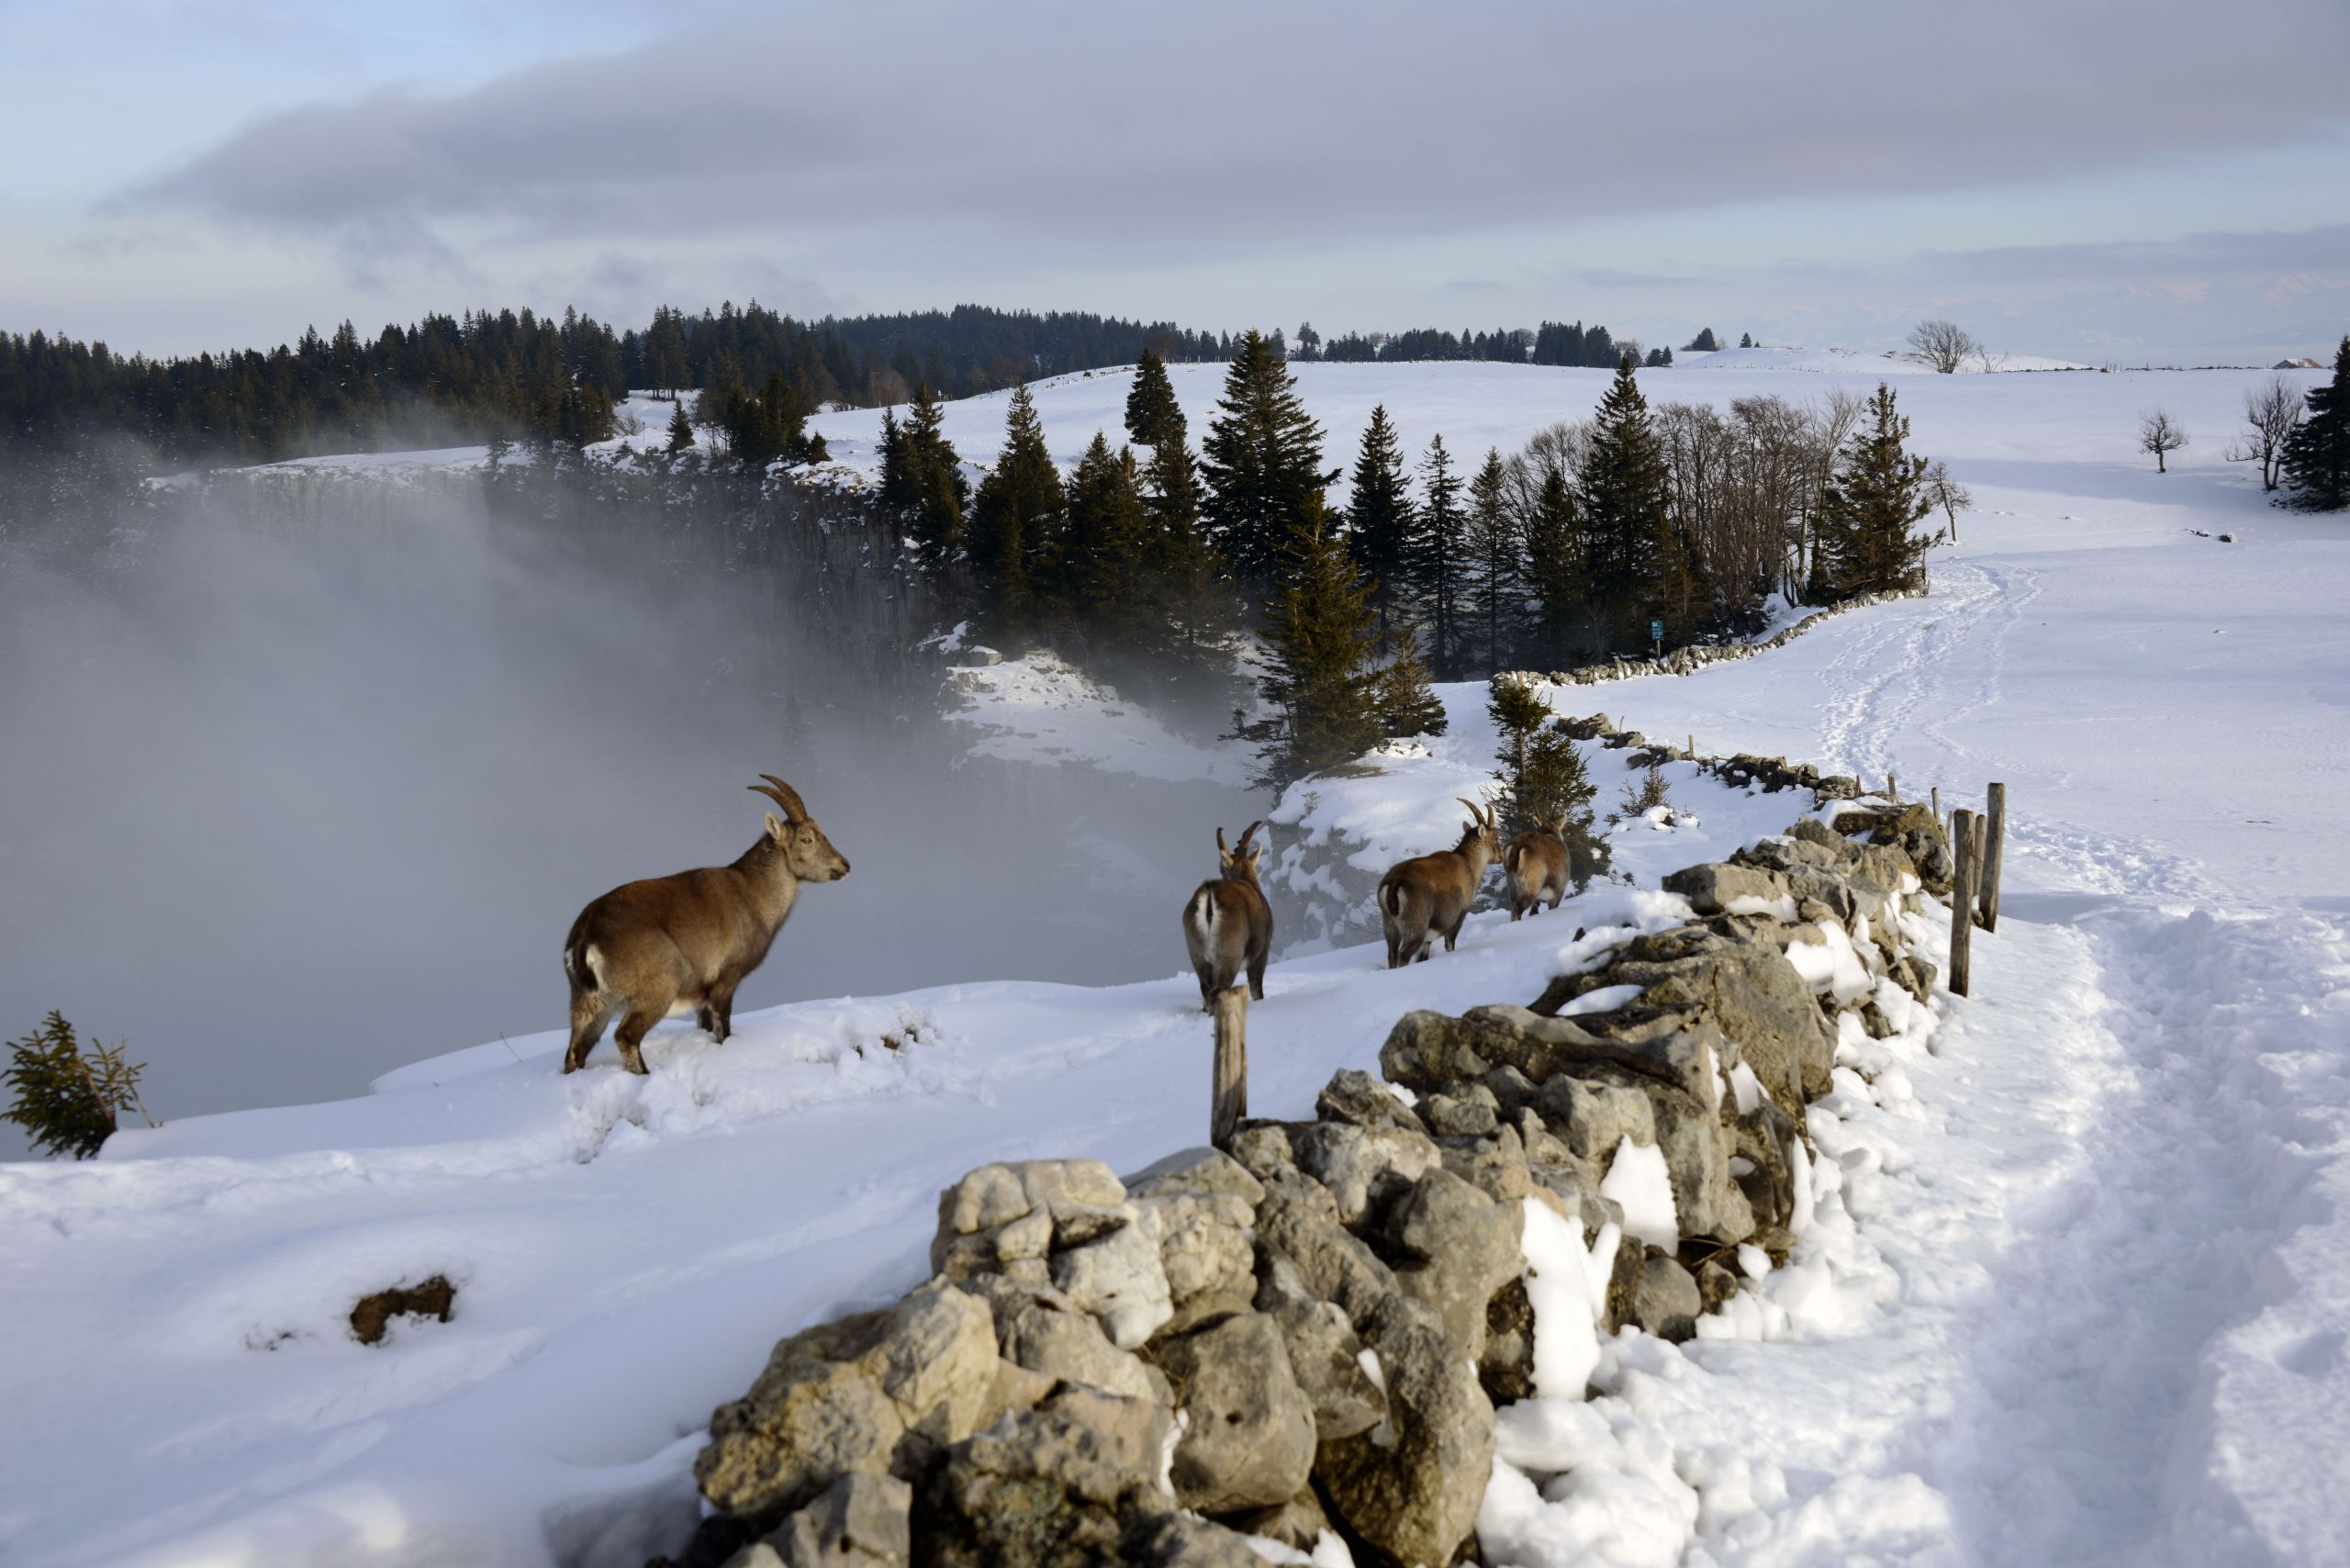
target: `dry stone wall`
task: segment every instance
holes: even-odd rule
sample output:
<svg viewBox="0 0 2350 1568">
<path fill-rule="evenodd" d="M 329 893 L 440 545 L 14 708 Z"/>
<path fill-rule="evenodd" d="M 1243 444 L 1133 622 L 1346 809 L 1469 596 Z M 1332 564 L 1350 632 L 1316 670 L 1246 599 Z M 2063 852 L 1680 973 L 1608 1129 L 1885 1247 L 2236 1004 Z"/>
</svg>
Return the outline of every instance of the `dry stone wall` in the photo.
<svg viewBox="0 0 2350 1568">
<path fill-rule="evenodd" d="M 1934 967 L 1911 949 L 1933 871 L 1949 858 L 1930 812 L 1871 801 L 1669 879 L 1692 918 L 1662 932 L 1587 933 L 1586 959 L 1522 1004 L 1404 1015 L 1378 1053 L 1382 1077 L 1340 1071 L 1304 1121 L 1244 1121 L 1228 1152 L 1189 1148 L 1123 1178 L 1094 1160 L 1037 1160 L 983 1166 L 941 1194 L 928 1282 L 892 1306 L 809 1328 L 782 1340 L 745 1395 L 718 1409 L 695 1473 L 713 1512 L 677 1562 L 700 1568 L 1069 1564 L 1106 1561 L 1256 1568 L 1251 1535 L 1305 1551 L 1330 1531 L 1364 1564 L 1476 1561 L 1475 1527 L 1496 1451 L 1494 1411 L 1560 1375 L 1537 1341 L 1572 1328 L 1528 1270 L 1530 1226 L 1578 1238 L 1600 1282 L 1581 1333 L 1632 1327 L 1674 1340 L 1788 1253 L 1808 1203 L 1806 1103 L 1826 1092 L 1841 1037 L 1890 1033 L 1933 995 Z M 1807 783 L 1776 759 L 1740 759 L 1757 770 Z"/>
</svg>

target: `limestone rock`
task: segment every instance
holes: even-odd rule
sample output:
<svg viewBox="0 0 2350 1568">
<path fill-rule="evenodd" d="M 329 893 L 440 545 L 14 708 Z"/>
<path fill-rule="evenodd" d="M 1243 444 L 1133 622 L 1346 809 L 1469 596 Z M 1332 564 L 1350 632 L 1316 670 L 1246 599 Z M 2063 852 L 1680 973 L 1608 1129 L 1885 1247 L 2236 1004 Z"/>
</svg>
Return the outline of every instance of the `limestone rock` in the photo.
<svg viewBox="0 0 2350 1568">
<path fill-rule="evenodd" d="M 1309 1487 L 1280 1506 L 1262 1509 L 1249 1510 L 1226 1517 L 1228 1527 L 1243 1534 L 1270 1540 L 1294 1551 L 1311 1552 L 1323 1533 L 1332 1529 L 1328 1517 L 1315 1494 Z"/>
<path fill-rule="evenodd" d="M 791 1515 L 767 1540 L 736 1554 L 726 1568 L 901 1568 L 910 1561 L 912 1490 L 906 1483 L 890 1476 L 854 1473 L 843 1476 L 806 1507 Z"/>
<path fill-rule="evenodd" d="M 1749 866 L 1726 863 L 1714 863 L 1684 868 L 1662 878 L 1663 890 L 1688 897 L 1693 908 L 1701 915 L 1730 913 L 1739 901 L 1750 899 L 1767 905 L 1787 896 L 1788 889 L 1784 879 L 1775 874 Z"/>
<path fill-rule="evenodd" d="M 1173 1316 L 1171 1294 L 1160 1255 L 1156 1214 L 1142 1210 L 1136 1221 L 1079 1246 L 1054 1253 L 1050 1266 L 1052 1282 L 1079 1308 L 1098 1317 L 1112 1344 L 1127 1350 L 1140 1345 Z"/>
<path fill-rule="evenodd" d="M 713 1412 L 710 1440 L 696 1460 L 696 1476 L 705 1497 L 722 1511 L 756 1521 L 775 1518 L 811 1501 L 840 1476 L 850 1473 L 912 1474 L 936 1450 L 968 1437 L 992 1400 L 1000 1360 L 988 1305 L 941 1281 L 932 1281 L 889 1310 L 861 1314 L 804 1331 L 779 1343 L 748 1394 Z"/>
<path fill-rule="evenodd" d="M 1247 1308 L 1254 1294 L 1254 1213 L 1249 1203 L 1231 1193 L 1165 1191 L 1136 1200 L 1137 1210 L 1147 1210 L 1159 1238 L 1159 1253 L 1174 1312 L 1167 1328 L 1179 1333 L 1216 1315 Z M 1243 1169 L 1232 1164 L 1231 1171 L 1262 1193 L 1262 1187 Z"/>
<path fill-rule="evenodd" d="M 1647 1096 L 1640 1090 L 1561 1074 L 1545 1084 L 1537 1106 L 1572 1155 L 1586 1161 L 1604 1162 L 1626 1137 L 1637 1145 L 1656 1143 L 1655 1119 Z"/>
<path fill-rule="evenodd" d="M 1149 1450 L 1165 1415 L 1136 1400 L 1134 1412 L 1106 1410 L 1107 1396 L 1056 1396 L 1035 1411 L 1013 1416 L 952 1447 L 927 1480 L 918 1506 L 923 1522 L 924 1562 L 943 1568 L 1078 1568 L 1123 1560 L 1127 1538 L 1146 1535 L 1174 1506 L 1156 1484 L 1157 1455 Z"/>
<path fill-rule="evenodd" d="M 1209 1515 L 1278 1505 L 1306 1485 L 1317 1444 L 1314 1410 L 1292 1372 L 1280 1329 L 1269 1315 L 1251 1311 L 1155 1347 L 1186 1417 L 1169 1472 L 1179 1501 L 1185 1506 Z"/>
<path fill-rule="evenodd" d="M 1433 1308 L 1442 1321 L 1444 1332 L 1462 1354 L 1474 1361 L 1483 1352 L 1488 1304 L 1504 1284 L 1521 1276 L 1525 1266 L 1519 1245 L 1524 1213 L 1516 1204 L 1505 1204 L 1441 1168 L 1426 1173 L 1394 1206 L 1386 1225 L 1386 1238 L 1404 1260 L 1394 1270 L 1402 1292 Z"/>
<path fill-rule="evenodd" d="M 1175 1193 L 1225 1194 L 1237 1197 L 1252 1209 L 1263 1197 L 1262 1182 L 1232 1156 L 1203 1145 L 1165 1157 L 1125 1180 L 1127 1197 L 1136 1200 Z"/>
<path fill-rule="evenodd" d="M 1534 1315 L 1522 1273 L 1506 1282 L 1488 1303 L 1483 1347 L 1478 1359 L 1478 1380 L 1491 1401 L 1497 1406 L 1534 1396 L 1533 1372 Z"/>
<path fill-rule="evenodd" d="M 1316 1298 L 1306 1286 L 1294 1263 L 1280 1254 L 1270 1254 L 1255 1306 L 1270 1316 L 1279 1329 L 1292 1374 L 1312 1408 L 1317 1438 L 1325 1441 L 1370 1430 L 1386 1417 L 1385 1396 L 1361 1365 L 1362 1343 L 1346 1315 L 1336 1304 Z"/>
<path fill-rule="evenodd" d="M 1324 1444 L 1315 1469 L 1325 1495 L 1348 1529 L 1377 1551 L 1399 1563 L 1449 1564 L 1472 1530 L 1492 1470 L 1494 1439 L 1492 1406 L 1471 1365 L 1441 1333 L 1423 1324 L 1406 1323 L 1376 1339 L 1390 1406 L 1389 1422 L 1371 1432 Z"/>
<path fill-rule="evenodd" d="M 1316 1123 L 1298 1137 L 1295 1152 L 1300 1168 L 1328 1189 L 1336 1201 L 1340 1223 L 1351 1227 L 1362 1223 L 1378 1197 L 1388 1196 L 1441 1162 L 1440 1151 L 1426 1134 L 1399 1126 L 1360 1126 L 1346 1123 Z"/>
<path fill-rule="evenodd" d="M 1020 1368 L 1055 1379 L 1086 1384 L 1108 1393 L 1134 1398 L 1155 1399 L 1164 1392 L 1155 1386 L 1147 1366 L 1137 1355 L 1112 1345 L 1095 1318 L 1085 1312 L 1058 1312 L 1041 1305 L 1031 1305 L 1015 1315 L 1002 1338 L 1002 1355 Z"/>
<path fill-rule="evenodd" d="M 1689 1271 L 1671 1256 L 1652 1251 L 1642 1263 L 1634 1295 L 1633 1320 L 1649 1332 L 1672 1342 L 1684 1342 L 1695 1336 L 1695 1321 L 1704 1309 L 1698 1284 Z"/>
<path fill-rule="evenodd" d="M 1316 1120 L 1343 1122 L 1360 1126 L 1399 1126 L 1420 1133 L 1428 1130 L 1416 1112 L 1378 1079 L 1360 1070 L 1343 1070 L 1336 1073 L 1317 1097 L 1315 1104 Z"/>
<path fill-rule="evenodd" d="M 1266 1201 L 1259 1207 L 1257 1231 L 1260 1252 L 1259 1279 L 1268 1271 L 1264 1255 L 1269 1250 L 1289 1260 L 1315 1298 L 1335 1303 L 1359 1330 L 1382 1298 L 1399 1291 L 1394 1273 L 1362 1240 L 1338 1224 L 1337 1204 L 1327 1189 L 1308 1178 L 1294 1175 L 1268 1182 Z"/>
</svg>

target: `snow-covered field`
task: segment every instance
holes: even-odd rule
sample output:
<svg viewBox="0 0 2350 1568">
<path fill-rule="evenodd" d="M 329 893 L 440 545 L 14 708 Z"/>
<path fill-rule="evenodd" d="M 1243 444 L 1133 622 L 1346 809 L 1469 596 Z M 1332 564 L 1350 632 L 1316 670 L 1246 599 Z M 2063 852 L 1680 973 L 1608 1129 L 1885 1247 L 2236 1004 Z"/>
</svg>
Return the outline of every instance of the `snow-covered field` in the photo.
<svg viewBox="0 0 2350 1568">
<path fill-rule="evenodd" d="M 1629 1335 L 1602 1349 L 1593 1403 L 1504 1447 L 1572 1455 L 1579 1468 L 1543 1510 L 1505 1475 L 1492 1527 L 1514 1562 L 2316 1564 L 2350 1554 L 2350 523 L 2272 511 L 2221 454 L 2249 374 L 1909 376 L 1899 386 L 1919 449 L 1946 459 L 1977 498 L 1928 597 L 1841 616 L 1756 660 L 1558 693 L 1558 704 L 1701 746 L 1795 756 L 1969 805 L 1990 778 L 2009 786 L 2009 839 L 1999 933 L 1976 938 L 1975 996 L 1949 1002 L 1932 1037 L 1852 1061 L 1812 1116 L 1818 1215 L 1788 1269 L 1685 1348 Z M 711 1406 L 741 1391 L 778 1334 L 918 1279 L 938 1187 L 983 1159 L 1091 1154 L 1127 1170 L 1201 1134 L 1209 1043 L 1189 978 L 1107 989 L 1004 983 L 789 1007 L 746 1018 L 724 1047 L 671 1024 L 647 1045 L 655 1076 L 552 1075 L 556 1036 L 492 1043 L 392 1073 L 363 1100 L 190 1120 L 120 1138 L 95 1163 L 1 1167 L 0 1560 L 16 1562 L 635 1562 L 692 1516 L 687 1469 Z M 1475 917 L 1456 955 L 1391 975 L 1360 946 L 1277 963 L 1252 1023 L 1252 1110 L 1298 1114 L 1335 1068 L 1368 1065 L 1401 1011 L 1530 998 L 1578 924 L 1671 919 L 1664 895 L 1613 887 L 1526 924 Z M 1439 430 L 1462 459 L 1591 409 L 1600 373 L 1431 364 L 1303 367 L 1302 388 L 1340 454 L 1382 400 L 1414 447 Z M 1318 831 L 1376 857 L 1447 839 L 1492 743 L 1473 686 L 1446 690 L 1453 733 L 1292 803 L 1275 849 Z M 1673 792 L 1696 823 L 1620 831 L 1618 859 L 1643 879 L 1786 824 L 1796 800 L 1736 794 L 1677 769 Z M 339 1321 L 357 1294 L 437 1271 L 459 1282 L 456 1318 L 359 1347 Z M 1709 398 L 1874 383 L 1877 366 L 1796 376 L 1696 365 L 1642 375 L 1653 397 Z M 1097 374 L 1039 389 L 1048 442 L 1065 461 L 1119 418 L 1127 380 Z M 1119 764 L 1103 719 L 1065 686 L 1050 698 L 1056 755 Z M 2159 400 L 2197 439 L 2162 477 L 2133 452 L 2135 416 Z M 950 406 L 946 428 L 967 456 L 992 456 L 1003 399 Z M 1195 431 L 1213 403 L 1221 366 L 1176 367 Z M 852 464 L 877 416 L 818 421 Z M 1127 748 L 1177 768 L 1185 742 L 1165 734 Z M 1628 776 L 1606 752 L 1592 765 L 1606 805 Z"/>
</svg>

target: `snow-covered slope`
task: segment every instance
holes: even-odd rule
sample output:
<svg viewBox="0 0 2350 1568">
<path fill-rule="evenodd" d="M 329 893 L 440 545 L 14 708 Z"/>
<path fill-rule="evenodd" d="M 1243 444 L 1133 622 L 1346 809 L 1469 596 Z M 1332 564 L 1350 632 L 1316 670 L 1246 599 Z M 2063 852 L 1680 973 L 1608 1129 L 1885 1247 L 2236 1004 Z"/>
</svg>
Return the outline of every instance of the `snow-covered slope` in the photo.
<svg viewBox="0 0 2350 1568">
<path fill-rule="evenodd" d="M 2221 453 L 2247 375 L 1913 376 L 1900 386 L 1919 449 L 1946 457 L 1977 498 L 1928 597 L 1841 616 L 1757 660 L 1558 693 L 1558 703 L 1718 752 L 1787 754 L 1973 805 L 1985 780 L 2009 784 L 2011 815 L 2002 922 L 1976 942 L 1975 995 L 1950 1002 L 1932 1049 L 1852 1059 L 1813 1119 L 1820 1220 L 1767 1298 L 1679 1350 L 1634 1336 L 1606 1349 L 1584 1425 L 1549 1436 L 1580 1464 L 1562 1495 L 1576 1524 L 1527 1544 L 1523 1562 L 2325 1563 L 2350 1561 L 2339 1518 L 2350 1484 L 2350 524 L 2271 511 Z M 673 1024 L 649 1044 L 655 1076 L 551 1075 L 554 1036 L 492 1043 L 391 1074 L 363 1100 L 193 1120 L 120 1139 L 95 1163 L 1 1166 L 0 1558 L 13 1562 L 617 1562 L 673 1541 L 692 1510 L 685 1473 L 711 1405 L 740 1392 L 776 1337 L 842 1304 L 898 1292 L 919 1275 L 936 1188 L 984 1159 L 1094 1154 L 1125 1170 L 1200 1136 L 1209 1045 L 1189 978 L 1104 990 L 1002 983 L 790 1007 L 748 1018 L 722 1048 Z M 1335 1067 L 1369 1065 L 1398 1012 L 1530 997 L 1578 924 L 1671 918 L 1663 896 L 1614 888 L 1526 924 L 1474 917 L 1457 954 L 1391 975 L 1360 946 L 1278 964 L 1251 1026 L 1251 1109 L 1297 1114 Z M 1590 410 L 1599 374 L 1477 366 L 1310 367 L 1300 381 L 1337 446 L 1383 400 L 1410 441 L 1439 430 L 1461 454 Z M 1447 835 L 1489 743 L 1474 686 L 1447 689 L 1452 735 L 1323 791 L 1288 827 L 1419 849 Z M 1674 779 L 1699 821 L 1618 849 L 1644 875 L 1784 824 L 1799 802 Z M 339 1322 L 355 1294 L 437 1270 L 459 1281 L 456 1318 L 359 1347 Z M 1096 375 L 1039 391 L 1056 454 L 1117 423 L 1125 382 Z M 1818 383 L 1696 367 L 1644 375 L 1653 396 L 1720 398 Z M 2197 437 L 2168 476 L 2140 467 L 2131 429 L 2159 400 Z M 1001 398 L 952 406 L 948 427 L 968 455 L 992 453 Z M 1177 368 L 1196 429 L 1222 367 Z M 1594 761 L 1605 803 L 1627 775 L 1612 752 Z M 826 415 L 836 450 L 872 421 Z M 1076 700 L 1054 722 L 1084 732 L 1094 721 Z"/>
</svg>

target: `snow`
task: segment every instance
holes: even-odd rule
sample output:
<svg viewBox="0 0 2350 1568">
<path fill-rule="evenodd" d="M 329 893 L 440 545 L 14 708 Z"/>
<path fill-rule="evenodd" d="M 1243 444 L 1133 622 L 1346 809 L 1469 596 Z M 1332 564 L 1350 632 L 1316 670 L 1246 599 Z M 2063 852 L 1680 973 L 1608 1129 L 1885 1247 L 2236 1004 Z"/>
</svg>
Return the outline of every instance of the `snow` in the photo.
<svg viewBox="0 0 2350 1568">
<path fill-rule="evenodd" d="M 1875 998 L 1897 1036 L 1841 1036 L 1831 1092 L 1807 1115 L 1795 1252 L 1783 1268 L 1741 1247 L 1742 1291 L 1684 1346 L 1590 1329 L 1593 1255 L 1528 1210 L 1541 1398 L 1509 1409 L 1480 1530 L 1494 1563 L 2322 1563 L 2350 1561 L 2339 1524 L 2350 1477 L 2350 523 L 2271 510 L 2223 451 L 2243 390 L 2268 373 L 1923 375 L 1898 383 L 1916 443 L 1975 491 L 1928 596 L 1838 616 L 1757 659 L 1552 693 L 1555 703 L 1717 751 L 1785 755 L 1970 806 L 1990 778 L 2009 787 L 1999 930 L 1975 937 L 1975 995 L 1917 1009 L 1822 925 L 1815 983 Z M 938 1188 L 985 1159 L 1093 1154 L 1128 1170 L 1196 1138 L 1209 1036 L 1185 975 L 1124 988 L 983 983 L 746 1014 L 723 1047 L 675 1023 L 648 1039 L 653 1078 L 552 1072 L 558 1036 L 495 1042 L 387 1074 L 361 1100 L 194 1119 L 117 1138 L 95 1162 L 2 1166 L 0 1556 L 12 1563 L 547 1562 L 669 1550 L 694 1518 L 688 1467 L 711 1406 L 742 1392 L 778 1335 L 918 1279 Z M 1400 1012 L 1530 999 L 1552 972 L 1589 970 L 1630 933 L 1687 917 L 1656 876 L 1785 828 L 1807 801 L 1730 789 L 1673 764 L 1673 820 L 1610 831 L 1624 884 L 1598 885 L 1551 917 L 1472 916 L 1457 953 L 1390 974 L 1363 945 L 1276 962 L 1252 1024 L 1252 1108 L 1296 1116 L 1336 1068 L 1367 1067 Z M 1450 843 L 1495 749 L 1478 685 L 1443 688 L 1450 733 L 1397 745 L 1282 802 L 1286 835 L 1360 870 Z M 1605 374 L 1508 366 L 1301 366 L 1300 386 L 1341 455 L 1382 401 L 1413 445 L 1439 431 L 1461 460 L 1591 410 Z M 1034 667 L 990 680 L 996 745 L 1136 770 L 1214 767 Z M 1894 362 L 1716 357 L 1641 375 L 1652 398 L 1869 387 Z M 358 1347 L 340 1323 L 353 1295 L 432 1271 L 457 1281 L 455 1316 Z M 1097 375 L 1039 386 L 1048 443 L 1064 462 L 1119 419 L 1128 378 Z M 2160 401 L 2196 438 L 2165 476 L 2139 461 L 2135 416 Z M 993 456 L 1000 397 L 948 406 L 947 429 L 968 457 Z M 853 475 L 879 418 L 863 410 L 817 420 Z M 1224 367 L 1172 367 L 1196 435 Z M 1604 812 L 1632 776 L 1617 754 L 1586 747 Z M 1939 962 L 1948 917 L 1904 916 L 1910 944 Z"/>
<path fill-rule="evenodd" d="M 949 679 L 949 693 L 959 705 L 956 714 L 978 734 L 970 748 L 973 754 L 1027 763 L 1077 764 L 1152 778 L 1244 785 L 1251 775 L 1252 754 L 1237 745 L 1181 734 L 1145 707 L 1121 700 L 1114 689 L 1097 682 L 1049 650 L 1036 650 L 1016 659 L 955 671 Z"/>
<path fill-rule="evenodd" d="M 1662 1150 L 1652 1145 L 1637 1145 L 1628 1136 L 1619 1142 L 1600 1184 L 1601 1194 L 1622 1206 L 1624 1229 L 1628 1236 L 1670 1253 L 1679 1247 L 1678 1219 L 1667 1165 Z"/>
</svg>

